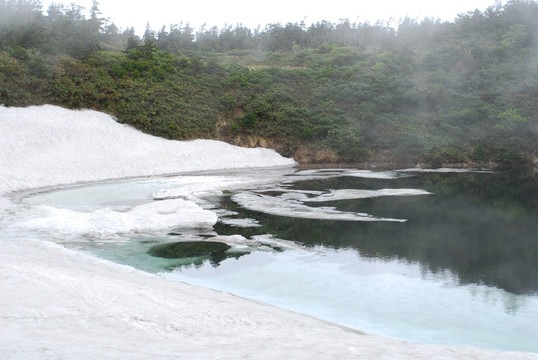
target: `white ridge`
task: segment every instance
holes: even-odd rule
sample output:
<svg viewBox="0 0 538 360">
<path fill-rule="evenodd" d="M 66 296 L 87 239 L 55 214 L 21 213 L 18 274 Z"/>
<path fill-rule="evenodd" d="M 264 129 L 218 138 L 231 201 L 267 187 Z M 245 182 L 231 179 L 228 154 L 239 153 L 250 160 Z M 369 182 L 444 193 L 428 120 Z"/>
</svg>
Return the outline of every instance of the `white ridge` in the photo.
<svg viewBox="0 0 538 360">
<path fill-rule="evenodd" d="M 2 137 L 0 144 L 0 171 L 2 175 L 0 186 L 0 194 L 10 191 L 63 184 L 136 176 L 144 176 L 185 172 L 239 168 L 287 166 L 292 166 L 297 163 L 292 159 L 283 158 L 273 150 L 260 148 L 250 149 L 242 148 L 222 142 L 209 140 L 173 141 L 148 135 L 127 126 L 118 123 L 109 115 L 89 110 L 69 110 L 49 105 L 24 108 L 7 108 L 0 105 L 0 133 Z"/>
</svg>

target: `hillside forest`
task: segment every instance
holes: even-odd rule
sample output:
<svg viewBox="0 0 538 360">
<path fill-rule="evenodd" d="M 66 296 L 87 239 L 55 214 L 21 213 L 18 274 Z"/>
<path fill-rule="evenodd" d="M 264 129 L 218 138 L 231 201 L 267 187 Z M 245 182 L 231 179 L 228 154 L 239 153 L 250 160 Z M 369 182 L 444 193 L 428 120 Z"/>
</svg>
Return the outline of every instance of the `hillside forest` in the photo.
<svg viewBox="0 0 538 360">
<path fill-rule="evenodd" d="M 97 1 L 87 10 L 75 4 L 69 6 L 54 4 L 45 10 L 38 0 L 0 0 L 0 104 L 11 106 L 53 104 L 74 109 L 93 109 L 111 114 L 119 121 L 156 136 L 181 140 L 203 138 L 223 140 L 237 145 L 270 147 L 303 163 L 427 164 L 432 166 L 465 164 L 536 165 L 538 130 L 538 3 L 534 1 L 511 0 L 504 4 L 497 2 L 483 11 L 477 10 L 458 15 L 453 21 L 401 19 L 396 27 L 383 23 L 332 22 L 271 24 L 252 30 L 241 25 L 195 29 L 184 23 L 172 24 L 157 30 L 147 27 L 143 36 L 138 36 L 132 28 L 120 29 L 109 19 L 103 17 Z"/>
</svg>

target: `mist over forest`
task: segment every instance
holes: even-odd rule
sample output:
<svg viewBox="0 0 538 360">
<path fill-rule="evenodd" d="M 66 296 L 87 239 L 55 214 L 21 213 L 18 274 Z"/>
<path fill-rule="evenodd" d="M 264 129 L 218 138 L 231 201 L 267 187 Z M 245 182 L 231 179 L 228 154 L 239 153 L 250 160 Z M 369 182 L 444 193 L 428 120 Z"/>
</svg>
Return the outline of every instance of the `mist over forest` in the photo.
<svg viewBox="0 0 538 360">
<path fill-rule="evenodd" d="M 303 23 L 269 24 L 263 28 L 251 29 L 241 26 L 192 28 L 182 23 L 146 30 L 142 37 L 137 36 L 133 28 L 121 30 L 111 20 L 103 17 L 95 0 L 88 16 L 81 6 L 54 4 L 45 10 L 37 0 L 0 0 L 0 103 L 9 106 L 52 104 L 74 109 L 89 108 L 105 112 L 147 133 L 171 139 L 211 138 L 245 146 L 273 147 L 282 154 L 306 163 L 349 162 L 353 163 L 454 165 L 463 164 L 536 165 L 538 130 L 538 2 L 514 0 L 503 5 L 498 2 L 483 11 L 476 10 L 460 15 L 452 21 L 403 19 L 397 26 L 343 21 L 336 23 L 324 21 L 309 25 Z"/>
</svg>

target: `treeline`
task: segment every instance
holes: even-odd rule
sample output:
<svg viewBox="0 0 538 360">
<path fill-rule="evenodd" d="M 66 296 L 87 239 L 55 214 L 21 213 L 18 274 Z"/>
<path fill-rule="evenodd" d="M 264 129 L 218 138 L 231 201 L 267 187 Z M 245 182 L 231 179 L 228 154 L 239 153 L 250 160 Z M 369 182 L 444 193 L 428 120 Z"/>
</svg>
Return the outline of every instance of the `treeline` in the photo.
<svg viewBox="0 0 538 360">
<path fill-rule="evenodd" d="M 382 24 L 358 24 L 343 20 L 337 24 L 321 22 L 307 26 L 303 23 L 275 24 L 253 30 L 240 26 L 196 30 L 185 24 L 171 25 L 156 32 L 148 27 L 140 39 L 132 29 L 121 31 L 101 14 L 95 0 L 87 18 L 79 5 L 52 5 L 44 14 L 37 0 L 0 0 L 0 103 L 11 106 L 51 103 L 73 108 L 90 108 L 107 112 L 144 131 L 171 139 L 214 138 L 248 146 L 271 146 L 284 154 L 308 162 L 365 161 L 432 164 L 473 162 L 530 163 L 535 161 L 538 129 L 538 4 L 533 1 L 509 1 L 504 7 L 498 3 L 482 12 L 478 10 L 460 15 L 452 22 L 405 19 L 395 28 Z"/>
<path fill-rule="evenodd" d="M 364 49 L 370 46 L 378 46 L 391 41 L 395 34 L 395 30 L 380 24 L 375 25 L 352 23 L 348 20 L 343 20 L 337 24 L 323 21 L 307 26 L 303 23 L 271 24 L 263 28 L 252 30 L 241 25 L 227 27 L 220 29 L 213 27 L 208 30 L 205 26 L 195 32 L 188 24 L 172 25 L 168 27 L 164 26 L 157 32 L 147 27 L 143 37 L 144 41 L 154 40 L 161 50 L 179 50 L 190 49 L 223 51 L 234 50 L 290 51 L 296 48 L 315 48 L 330 44 L 354 47 Z"/>
<path fill-rule="evenodd" d="M 102 17 L 99 7 L 99 3 L 95 0 L 89 12 L 90 17 L 86 19 L 84 8 L 74 3 L 68 6 L 52 3 L 44 14 L 39 0 L 0 0 L 0 25 L 2 29 L 2 43 L 39 49 L 49 53 L 66 53 L 80 59 L 99 49 L 122 49 L 127 46 L 132 47 L 141 42 L 154 42 L 159 49 L 167 51 L 188 50 L 207 50 L 216 51 L 239 50 L 287 51 L 297 47 L 317 47 L 329 44 L 355 47 L 364 49 L 369 46 L 377 46 L 391 40 L 395 34 L 395 30 L 380 23 L 374 25 L 357 23 L 352 23 L 348 20 L 343 20 L 338 24 L 322 21 L 307 27 L 304 23 L 270 24 L 265 27 L 252 30 L 241 25 L 222 28 L 203 26 L 199 29 L 194 29 L 188 24 L 181 23 L 164 26 L 157 32 L 148 26 L 141 40 L 132 28 L 121 30 L 110 20 Z"/>
</svg>

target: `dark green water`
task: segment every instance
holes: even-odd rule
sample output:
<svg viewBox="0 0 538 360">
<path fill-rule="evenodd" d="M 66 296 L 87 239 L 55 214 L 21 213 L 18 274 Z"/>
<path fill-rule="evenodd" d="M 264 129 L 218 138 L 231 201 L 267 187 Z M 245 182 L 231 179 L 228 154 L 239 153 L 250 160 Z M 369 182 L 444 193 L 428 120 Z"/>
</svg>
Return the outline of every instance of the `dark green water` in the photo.
<svg viewBox="0 0 538 360">
<path fill-rule="evenodd" d="M 538 184 L 536 175 L 528 172 L 501 172 L 497 173 L 417 173 L 412 176 L 386 180 L 344 177 L 296 182 L 292 188 L 306 190 L 409 188 L 425 189 L 434 195 L 399 197 L 395 196 L 324 203 L 318 206 L 333 206 L 342 211 L 364 212 L 379 216 L 408 219 L 406 223 L 384 222 L 354 222 L 301 219 L 269 215 L 241 209 L 228 196 L 222 199 L 221 206 L 239 212 L 241 216 L 257 219 L 263 226 L 259 228 L 240 229 L 220 224 L 215 229 L 221 234 L 242 234 L 246 236 L 271 233 L 279 238 L 297 241 L 309 246 L 320 245 L 336 248 L 352 248 L 358 250 L 363 257 L 399 259 L 417 262 L 433 273 L 447 269 L 454 271 L 461 284 L 475 283 L 495 286 L 516 294 L 538 294 Z"/>
</svg>

